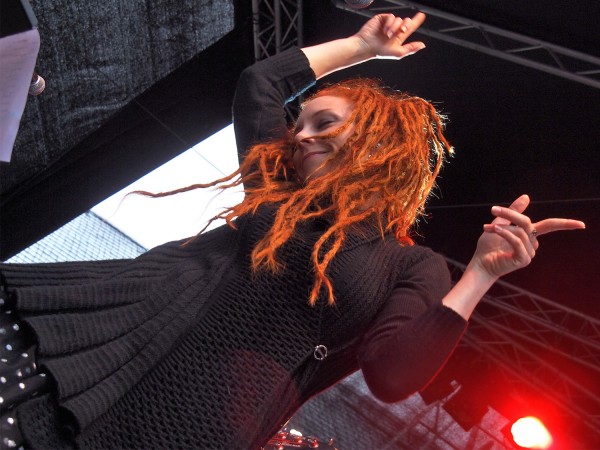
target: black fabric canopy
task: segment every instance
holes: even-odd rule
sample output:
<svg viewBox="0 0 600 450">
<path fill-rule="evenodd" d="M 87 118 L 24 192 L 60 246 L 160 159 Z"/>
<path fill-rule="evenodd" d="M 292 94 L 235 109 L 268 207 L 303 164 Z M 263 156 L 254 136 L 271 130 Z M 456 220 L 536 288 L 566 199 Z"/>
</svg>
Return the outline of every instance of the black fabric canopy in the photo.
<svg viewBox="0 0 600 450">
<path fill-rule="evenodd" d="M 0 166 L 0 177 L 2 193 L 1 254 L 3 260 L 24 248 L 126 185 L 210 135 L 231 121 L 230 104 L 238 73 L 253 60 L 247 47 L 252 38 L 248 23 L 235 27 L 235 7 L 233 2 L 143 2 L 110 1 L 94 6 L 63 2 L 33 5 L 41 38 L 41 46 L 36 69 L 46 80 L 46 89 L 42 95 L 28 99 L 13 151 L 12 162 Z"/>
</svg>

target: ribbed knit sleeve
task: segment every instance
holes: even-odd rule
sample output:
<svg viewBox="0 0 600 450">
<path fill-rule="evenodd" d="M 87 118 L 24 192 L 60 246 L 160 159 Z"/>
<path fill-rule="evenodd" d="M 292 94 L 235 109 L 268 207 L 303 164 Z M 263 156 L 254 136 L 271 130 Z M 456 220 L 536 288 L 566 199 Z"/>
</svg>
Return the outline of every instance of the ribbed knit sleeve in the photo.
<svg viewBox="0 0 600 450">
<path fill-rule="evenodd" d="M 233 114 L 234 126 L 240 162 L 251 145 L 277 138 L 283 138 L 287 129 L 284 105 L 315 84 L 316 78 L 304 53 L 299 48 L 292 48 L 255 64 L 243 71 L 239 79 L 233 105 Z"/>
<path fill-rule="evenodd" d="M 35 285 L 40 285 L 54 286 L 63 284 L 68 285 L 78 284 L 95 279 L 99 279 L 127 265 L 130 260 L 109 260 L 105 261 L 83 262 L 48 263 L 34 264 L 0 264 L 0 272 L 4 281 L 14 288 Z"/>
<path fill-rule="evenodd" d="M 392 402 L 401 400 L 425 387 L 442 367 L 456 346 L 466 328 L 466 321 L 453 310 L 442 305 L 441 300 L 448 291 L 450 286 L 449 273 L 445 262 L 441 256 L 428 252 L 423 259 L 410 265 L 384 306 L 377 315 L 364 339 L 359 352 L 359 362 L 367 384 L 374 395 L 382 401 Z"/>
</svg>

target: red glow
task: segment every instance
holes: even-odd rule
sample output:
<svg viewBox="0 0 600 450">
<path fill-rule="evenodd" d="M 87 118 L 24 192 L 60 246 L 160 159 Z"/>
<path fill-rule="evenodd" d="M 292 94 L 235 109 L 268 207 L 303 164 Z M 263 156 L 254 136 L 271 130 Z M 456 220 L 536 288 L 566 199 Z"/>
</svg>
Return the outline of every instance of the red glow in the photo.
<svg viewBox="0 0 600 450">
<path fill-rule="evenodd" d="M 515 443 L 521 447 L 535 449 L 547 449 L 551 446 L 553 441 L 552 437 L 542 422 L 538 419 L 532 416 L 528 416 L 517 420 L 511 427 L 511 432 Z"/>
</svg>

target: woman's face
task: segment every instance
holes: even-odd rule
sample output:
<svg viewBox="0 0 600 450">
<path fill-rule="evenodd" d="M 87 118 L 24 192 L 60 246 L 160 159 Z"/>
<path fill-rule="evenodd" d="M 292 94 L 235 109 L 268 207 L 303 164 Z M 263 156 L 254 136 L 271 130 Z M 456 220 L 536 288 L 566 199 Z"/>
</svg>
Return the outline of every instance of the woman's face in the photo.
<svg viewBox="0 0 600 450">
<path fill-rule="evenodd" d="M 320 168 L 322 163 L 331 158 L 344 144 L 353 131 L 354 127 L 350 126 L 335 137 L 328 139 L 317 139 L 313 137 L 331 133 L 344 124 L 352 113 L 353 105 L 348 99 L 341 97 L 324 95 L 313 99 L 306 103 L 297 120 L 294 137 L 295 147 L 293 158 L 293 163 L 300 180 L 304 181 L 310 176 L 314 177 L 324 175 L 334 169 L 330 161 Z"/>
</svg>

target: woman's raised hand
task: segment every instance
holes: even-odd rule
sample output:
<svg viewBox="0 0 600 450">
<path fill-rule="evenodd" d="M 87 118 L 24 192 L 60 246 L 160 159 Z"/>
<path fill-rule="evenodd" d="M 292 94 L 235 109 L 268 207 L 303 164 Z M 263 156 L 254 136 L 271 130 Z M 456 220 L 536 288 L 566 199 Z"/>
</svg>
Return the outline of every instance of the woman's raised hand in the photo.
<svg viewBox="0 0 600 450">
<path fill-rule="evenodd" d="M 534 256 L 539 246 L 538 236 L 561 230 L 584 229 L 586 224 L 577 220 L 558 218 L 552 218 L 533 223 L 528 216 L 523 213 L 530 203 L 528 195 L 522 195 L 511 204 L 508 208 L 496 206 L 492 207 L 492 213 L 496 218 L 489 224 L 484 225 L 484 232 L 478 241 L 476 250 L 470 265 L 483 270 L 491 277 L 497 278 L 528 265 Z"/>
<path fill-rule="evenodd" d="M 302 48 L 317 79 L 336 71 L 376 58 L 385 58 L 400 59 L 416 52 L 425 47 L 424 43 L 419 41 L 404 43 L 417 28 L 425 21 L 425 14 L 418 13 L 412 18 L 399 18 L 391 14 L 383 14 L 375 16 L 366 22 L 357 33 L 346 38 L 339 39 L 308 47 Z"/>
<path fill-rule="evenodd" d="M 359 38 L 363 45 L 372 57 L 399 59 L 412 54 L 424 48 L 425 44 L 419 41 L 405 43 L 412 33 L 418 29 L 425 20 L 426 15 L 420 12 L 411 18 L 403 18 L 397 17 L 392 14 L 383 14 L 377 15 L 370 19 L 354 36 Z"/>
</svg>

